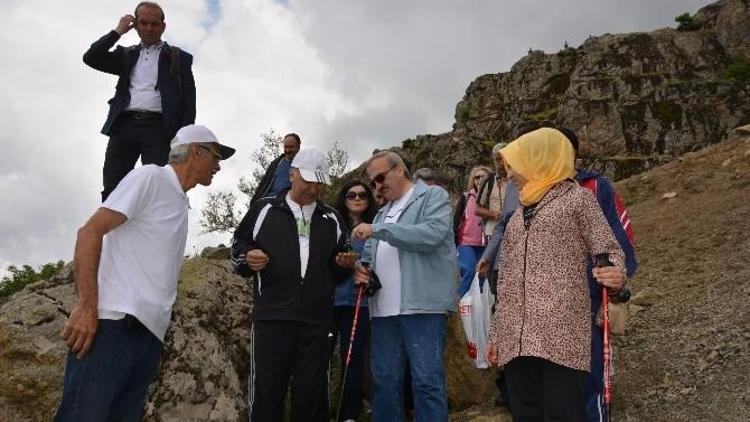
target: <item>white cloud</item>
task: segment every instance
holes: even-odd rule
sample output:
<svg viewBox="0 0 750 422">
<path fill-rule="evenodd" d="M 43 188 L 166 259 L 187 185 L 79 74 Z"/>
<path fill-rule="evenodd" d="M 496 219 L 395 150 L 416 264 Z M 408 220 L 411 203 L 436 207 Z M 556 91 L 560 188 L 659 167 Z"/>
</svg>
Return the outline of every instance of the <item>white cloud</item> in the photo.
<svg viewBox="0 0 750 422">
<path fill-rule="evenodd" d="M 673 17 L 685 11 L 693 12 L 704 3 L 696 0 L 634 1 L 599 0 L 503 2 L 493 1 L 460 2 L 443 0 L 401 1 L 223 1 L 161 1 L 167 17 L 166 40 L 193 53 L 198 93 L 198 121 L 214 129 L 219 136 L 238 148 L 238 155 L 224 164 L 211 189 L 234 187 L 239 176 L 251 169 L 250 154 L 259 144 L 259 134 L 273 127 L 279 132 L 295 131 L 302 135 L 304 145 L 325 149 L 338 140 L 355 162 L 366 158 L 374 147 L 390 146 L 421 133 L 438 133 L 451 129 L 455 105 L 475 76 L 505 71 L 531 47 L 557 52 L 565 40 L 575 47 L 591 34 L 653 29 L 673 24 Z M 52 0 L 10 0 L 0 8 L 0 41 L 7 49 L 0 75 L 0 152 L 0 265 L 40 263 L 71 258 L 76 230 L 98 205 L 106 136 L 98 134 L 106 114 L 106 100 L 112 96 L 116 78 L 85 67 L 80 58 L 91 43 L 115 26 L 120 16 L 131 12 L 137 1 L 91 0 L 71 4 Z M 193 207 L 188 253 L 228 239 L 228 235 L 198 236 L 197 220 L 207 189 L 199 187 L 189 193 Z M 129 32 L 120 43 L 127 45 L 137 43 L 137 35 Z"/>
</svg>

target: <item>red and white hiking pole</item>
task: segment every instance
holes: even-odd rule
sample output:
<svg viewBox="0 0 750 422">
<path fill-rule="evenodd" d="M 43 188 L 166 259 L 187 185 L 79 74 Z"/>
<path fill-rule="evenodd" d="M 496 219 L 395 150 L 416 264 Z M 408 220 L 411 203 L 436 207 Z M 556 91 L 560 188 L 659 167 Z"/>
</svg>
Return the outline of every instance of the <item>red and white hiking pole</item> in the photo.
<svg viewBox="0 0 750 422">
<path fill-rule="evenodd" d="M 608 292 L 606 288 L 602 288 L 602 295 L 603 327 L 603 359 L 604 381 L 604 400 L 605 420 L 610 421 L 611 392 L 611 359 L 609 335 L 610 334 L 608 308 Z"/>
<path fill-rule="evenodd" d="M 604 392 L 603 405 L 604 411 L 603 420 L 610 421 L 611 415 L 610 411 L 611 405 L 611 356 L 610 341 L 609 339 L 610 333 L 608 307 L 609 297 L 607 287 L 602 287 L 602 308 L 603 330 L 603 364 Z M 615 266 L 609 259 L 607 254 L 600 254 L 596 256 L 596 266 L 600 267 Z"/>
<path fill-rule="evenodd" d="M 359 286 L 356 300 L 355 309 L 346 357 L 344 364 L 344 371 L 341 379 L 340 392 L 337 408 L 336 417 L 335 421 L 338 422 L 342 405 L 343 396 L 346 383 L 346 378 L 349 365 L 351 361 L 352 350 L 359 318 L 359 314 L 363 297 L 364 289 L 365 285 L 363 284 Z"/>
</svg>

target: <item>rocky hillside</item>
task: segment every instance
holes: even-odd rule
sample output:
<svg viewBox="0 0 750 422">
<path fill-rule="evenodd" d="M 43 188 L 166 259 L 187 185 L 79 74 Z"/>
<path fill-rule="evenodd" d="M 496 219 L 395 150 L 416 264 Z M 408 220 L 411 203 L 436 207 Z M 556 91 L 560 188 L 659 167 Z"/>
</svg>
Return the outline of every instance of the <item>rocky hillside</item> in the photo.
<svg viewBox="0 0 750 422">
<path fill-rule="evenodd" d="M 166 337 L 160 374 L 150 391 L 144 420 L 158 422 L 215 421 L 247 421 L 247 379 L 250 344 L 250 311 L 252 304 L 251 292 L 247 281 L 233 274 L 228 261 L 228 248 L 216 248 L 205 251 L 201 257 L 188 259 L 183 263 L 172 321 Z M 0 422 L 50 421 L 60 398 L 62 377 L 67 349 L 59 336 L 74 302 L 71 267 L 67 266 L 58 276 L 28 287 L 0 307 L 0 393 Z M 458 320 L 454 315 L 449 322 L 446 361 L 450 406 L 455 409 L 462 409 L 491 400 L 493 392 L 493 373 L 471 370 Z"/>
<path fill-rule="evenodd" d="M 438 169 L 448 188 L 455 193 L 464 185 L 467 169 L 476 164 L 489 162 L 489 151 L 496 142 L 508 140 L 512 127 L 528 120 L 546 121 L 567 126 L 576 131 L 581 139 L 581 155 L 588 157 L 587 164 L 618 180 L 668 161 L 683 153 L 697 150 L 726 138 L 728 131 L 750 121 L 750 7 L 747 0 L 721 0 L 703 8 L 692 16 L 692 23 L 682 30 L 666 28 L 650 32 L 595 36 L 590 38 L 577 48 L 566 48 L 556 53 L 532 51 L 513 65 L 509 72 L 480 76 L 470 84 L 456 108 L 453 131 L 438 135 L 422 135 L 403 141 L 402 152 L 414 168 L 431 167 Z"/>
</svg>

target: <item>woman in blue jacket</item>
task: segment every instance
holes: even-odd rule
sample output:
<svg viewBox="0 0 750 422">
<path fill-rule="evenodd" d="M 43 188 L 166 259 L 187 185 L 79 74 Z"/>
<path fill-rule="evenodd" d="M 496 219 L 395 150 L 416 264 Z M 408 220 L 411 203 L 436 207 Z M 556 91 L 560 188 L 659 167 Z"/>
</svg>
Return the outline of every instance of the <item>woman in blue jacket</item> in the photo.
<svg viewBox="0 0 750 422">
<path fill-rule="evenodd" d="M 361 410 L 365 350 L 369 335 L 369 327 L 370 319 L 366 300 L 363 300 L 358 319 L 357 332 L 352 349 L 352 358 L 349 367 L 341 405 L 340 420 L 344 421 L 357 419 Z M 335 207 L 348 225 L 349 231 L 361 223 L 372 223 L 377 207 L 372 191 L 367 185 L 356 179 L 345 184 L 337 194 Z M 351 277 L 336 287 L 334 301 L 334 314 L 336 326 L 338 332 L 342 366 L 342 375 L 349 343 L 349 338 L 354 316 L 357 293 L 353 278 Z M 354 252 L 361 256 L 365 241 L 353 239 L 351 243 Z"/>
</svg>

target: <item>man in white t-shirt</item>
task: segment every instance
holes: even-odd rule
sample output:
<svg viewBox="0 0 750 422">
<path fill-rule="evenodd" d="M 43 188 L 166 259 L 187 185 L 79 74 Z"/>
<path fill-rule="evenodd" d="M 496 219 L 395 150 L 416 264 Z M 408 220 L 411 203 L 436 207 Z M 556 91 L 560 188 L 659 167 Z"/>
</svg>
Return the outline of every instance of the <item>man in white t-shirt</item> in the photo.
<svg viewBox="0 0 750 422">
<path fill-rule="evenodd" d="M 378 212 L 372 224 L 361 224 L 352 230 L 352 238 L 367 239 L 361 259 L 361 263 L 369 263 L 369 269 L 358 265 L 354 280 L 358 284 L 370 283 L 371 271 L 377 275 L 382 287 L 370 298 L 371 330 L 371 350 L 373 389 L 373 421 L 387 422 L 404 420 L 403 384 L 407 357 L 411 375 L 416 420 L 435 421 L 447 421 L 447 397 L 443 355 L 445 344 L 446 313 L 456 310 L 457 261 L 452 226 L 451 210 L 448 193 L 440 186 L 428 186 L 422 182 L 412 183 L 408 171 L 401 158 L 393 152 L 385 151 L 374 154 L 365 166 L 373 189 L 388 202 Z"/>
<path fill-rule="evenodd" d="M 139 421 L 147 391 L 158 370 L 164 336 L 170 321 L 172 306 L 176 297 L 176 287 L 187 237 L 188 199 L 186 192 L 198 184 L 210 186 L 214 174 L 220 170 L 219 161 L 230 157 L 235 150 L 220 144 L 214 134 L 203 126 L 189 125 L 180 129 L 172 141 L 168 166 L 146 165 L 131 171 L 79 231 L 74 254 L 74 267 L 77 301 L 64 328 L 63 339 L 70 348 L 65 369 L 63 396 L 54 421 Z"/>
</svg>

